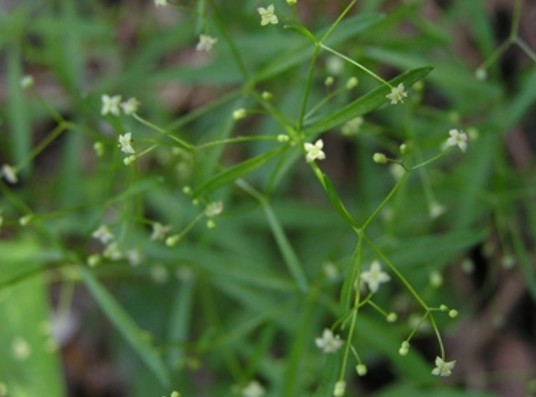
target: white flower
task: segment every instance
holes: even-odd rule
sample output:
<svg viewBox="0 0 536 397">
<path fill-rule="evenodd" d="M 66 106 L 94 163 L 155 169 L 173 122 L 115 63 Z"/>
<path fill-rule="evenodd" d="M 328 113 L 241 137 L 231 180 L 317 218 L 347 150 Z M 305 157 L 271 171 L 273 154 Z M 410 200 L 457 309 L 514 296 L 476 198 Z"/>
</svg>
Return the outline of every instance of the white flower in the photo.
<svg viewBox="0 0 536 397">
<path fill-rule="evenodd" d="M 107 95 L 102 95 L 101 98 L 102 102 L 102 106 L 101 115 L 105 115 L 109 113 L 114 114 L 112 115 L 119 116 L 120 114 L 120 110 L 121 96 L 118 95 L 111 97 Z"/>
<path fill-rule="evenodd" d="M 210 52 L 218 40 L 219 39 L 210 36 L 201 34 L 197 45 L 196 48 L 197 51 L 203 51 Z"/>
<path fill-rule="evenodd" d="M 450 136 L 447 140 L 445 144 L 446 147 L 456 146 L 456 145 L 463 151 L 461 152 L 465 152 L 467 148 L 467 139 L 468 139 L 467 135 L 463 132 L 456 129 L 451 129 L 449 132 Z"/>
<path fill-rule="evenodd" d="M 16 171 L 13 167 L 7 164 L 4 164 L 1 169 L 1 173 L 7 181 L 8 181 L 13 184 L 16 184 L 18 181 L 18 179 Z"/>
<path fill-rule="evenodd" d="M 213 217 L 219 215 L 223 210 L 223 203 L 220 201 L 216 202 L 213 202 L 208 205 L 207 206 L 205 210 L 205 215 L 208 217 Z"/>
<path fill-rule="evenodd" d="M 103 253 L 103 256 L 112 260 L 119 260 L 123 258 L 124 257 L 123 253 L 120 248 L 118 243 L 116 242 L 111 242 L 105 249 Z"/>
<path fill-rule="evenodd" d="M 242 396 L 247 397 L 260 397 L 264 395 L 265 391 L 261 384 L 257 381 L 253 380 L 243 389 L 242 390 Z"/>
<path fill-rule="evenodd" d="M 346 384 L 344 380 L 339 380 L 335 385 L 333 395 L 336 397 L 340 397 L 344 396 L 346 387 Z"/>
<path fill-rule="evenodd" d="M 132 97 L 125 102 L 121 103 L 121 107 L 126 115 L 131 115 L 137 112 L 138 109 L 140 105 L 140 103 L 137 99 Z"/>
<path fill-rule="evenodd" d="M 443 361 L 443 359 L 439 357 L 436 357 L 435 364 L 436 367 L 432 370 L 432 374 L 438 376 L 443 376 L 445 377 L 451 375 L 451 371 L 454 367 L 456 362 L 455 360 L 449 362 Z"/>
<path fill-rule="evenodd" d="M 261 7 L 257 8 L 258 13 L 261 15 L 261 26 L 265 26 L 271 23 L 272 24 L 278 24 L 278 18 L 274 13 L 275 9 L 273 3 L 266 8 Z"/>
<path fill-rule="evenodd" d="M 358 85 L 359 81 L 356 77 L 352 77 L 347 81 L 346 85 L 346 89 L 350 90 L 354 88 Z"/>
<path fill-rule="evenodd" d="M 118 139 L 119 141 L 119 146 L 122 152 L 129 154 L 134 154 L 135 152 L 133 147 L 132 146 L 132 135 L 131 133 L 127 133 L 123 135 L 120 135 Z"/>
<path fill-rule="evenodd" d="M 164 240 L 166 236 L 166 234 L 170 231 L 171 227 L 172 226 L 165 226 L 157 222 L 156 222 L 154 223 L 153 224 L 153 231 L 151 236 L 151 240 L 155 241 L 156 240 Z"/>
<path fill-rule="evenodd" d="M 154 0 L 155 5 L 158 6 L 166 6 L 168 5 L 167 0 Z"/>
<path fill-rule="evenodd" d="M 307 162 L 311 162 L 317 159 L 322 160 L 326 158 L 325 154 L 322 150 L 323 146 L 324 146 L 323 141 L 320 139 L 316 141 L 314 145 L 310 143 L 305 143 L 304 146 L 305 151 L 307 152 L 306 159 Z"/>
<path fill-rule="evenodd" d="M 323 353 L 335 353 L 343 345 L 344 341 L 340 339 L 339 335 L 334 335 L 332 331 L 326 328 L 323 332 L 322 337 L 315 339 L 315 343 L 318 348 L 322 350 Z"/>
<path fill-rule="evenodd" d="M 391 93 L 385 96 L 390 100 L 391 100 L 391 104 L 396 104 L 399 102 L 403 103 L 403 98 L 407 97 L 407 93 L 405 90 L 404 84 L 400 83 L 397 87 L 392 88 Z"/>
<path fill-rule="evenodd" d="M 361 279 L 367 284 L 369 289 L 372 293 L 376 293 L 379 289 L 380 283 L 388 282 L 390 280 L 390 276 L 386 273 L 381 270 L 381 266 L 378 261 L 374 261 L 371 265 L 370 270 L 366 271 L 361 274 Z"/>
<path fill-rule="evenodd" d="M 109 243 L 110 241 L 114 239 L 114 235 L 111 233 L 106 225 L 102 225 L 104 226 L 100 226 L 97 230 L 92 233 L 92 237 L 97 239 L 101 241 L 105 245 Z"/>
</svg>

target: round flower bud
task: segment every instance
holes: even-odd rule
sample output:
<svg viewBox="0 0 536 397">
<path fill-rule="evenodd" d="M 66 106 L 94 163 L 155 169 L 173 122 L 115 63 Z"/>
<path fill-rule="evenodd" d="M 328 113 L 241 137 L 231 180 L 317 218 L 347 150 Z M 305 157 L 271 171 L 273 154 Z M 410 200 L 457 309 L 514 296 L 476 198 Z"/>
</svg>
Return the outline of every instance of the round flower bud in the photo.
<svg viewBox="0 0 536 397">
<path fill-rule="evenodd" d="M 274 97 L 273 96 L 270 92 L 264 91 L 262 94 L 262 98 L 265 100 L 270 100 Z"/>
<path fill-rule="evenodd" d="M 397 314 L 393 312 L 390 312 L 386 317 L 387 322 L 392 323 L 396 322 L 397 320 Z"/>
<path fill-rule="evenodd" d="M 449 311 L 448 315 L 452 318 L 456 318 L 458 315 L 458 311 L 454 309 L 453 309 Z"/>
<path fill-rule="evenodd" d="M 346 86 L 346 88 L 349 90 L 355 88 L 358 84 L 359 82 L 357 78 L 356 77 L 352 77 L 347 81 Z"/>
<path fill-rule="evenodd" d="M 373 160 L 374 162 L 379 164 L 383 164 L 387 163 L 387 157 L 382 153 L 375 153 L 373 156 Z"/>
<path fill-rule="evenodd" d="M 363 364 L 358 364 L 356 367 L 356 371 L 359 376 L 363 376 L 366 375 L 367 371 L 367 367 Z"/>
<path fill-rule="evenodd" d="M 238 109 L 233 112 L 233 116 L 234 120 L 238 120 L 242 119 L 246 117 L 246 110 L 243 108 L 239 108 L 241 109 Z"/>
</svg>

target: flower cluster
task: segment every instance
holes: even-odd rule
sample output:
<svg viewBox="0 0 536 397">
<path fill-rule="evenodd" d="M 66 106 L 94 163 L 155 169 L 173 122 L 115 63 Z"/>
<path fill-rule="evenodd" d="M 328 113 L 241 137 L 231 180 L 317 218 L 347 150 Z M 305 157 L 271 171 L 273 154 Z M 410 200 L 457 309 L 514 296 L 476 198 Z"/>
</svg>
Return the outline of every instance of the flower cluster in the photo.
<svg viewBox="0 0 536 397">
<path fill-rule="evenodd" d="M 101 115 L 104 116 L 108 114 L 111 114 L 118 117 L 121 113 L 121 108 L 126 115 L 131 115 L 136 113 L 140 105 L 139 101 L 135 98 L 131 98 L 124 102 L 121 102 L 123 98 L 119 95 L 111 96 L 106 95 L 102 95 L 101 98 L 102 106 L 101 111 Z"/>
<path fill-rule="evenodd" d="M 132 136 L 133 135 L 129 132 L 118 137 L 118 146 L 123 153 L 127 154 L 131 154 L 131 156 L 126 157 L 124 160 L 125 165 L 129 165 L 136 160 L 135 151 L 132 145 L 133 141 Z"/>
<path fill-rule="evenodd" d="M 119 243 L 115 240 L 115 236 L 106 225 L 102 225 L 92 233 L 92 237 L 100 241 L 105 246 L 103 250 L 102 255 L 98 254 L 94 254 L 88 257 L 87 262 L 91 267 L 97 266 L 101 261 L 103 257 L 115 261 L 126 258 L 131 265 L 135 266 L 139 265 L 142 259 L 140 253 L 136 250 L 129 250 L 125 252 L 121 249 Z"/>
</svg>

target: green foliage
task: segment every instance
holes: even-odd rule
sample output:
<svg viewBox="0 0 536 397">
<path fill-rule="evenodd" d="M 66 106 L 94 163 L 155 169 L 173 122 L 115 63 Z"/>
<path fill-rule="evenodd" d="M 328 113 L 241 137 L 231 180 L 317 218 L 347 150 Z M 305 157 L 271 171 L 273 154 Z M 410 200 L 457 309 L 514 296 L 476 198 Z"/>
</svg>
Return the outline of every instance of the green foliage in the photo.
<svg viewBox="0 0 536 397">
<path fill-rule="evenodd" d="M 324 2 L 316 8 L 301 0 L 294 6 L 274 0 L 278 24 L 263 26 L 256 8 L 270 5 L 250 1 L 184 0 L 159 8 L 151 1 L 133 8 L 103 2 L 52 0 L 39 4 L 27 0 L 0 14 L 0 47 L 5 59 L 5 103 L 0 110 L 0 154 L 18 176 L 18 183 L 9 182 L 9 167 L 0 183 L 0 277 L 0 397 L 7 396 L 65 396 L 57 351 L 46 349 L 51 336 L 40 331 L 51 313 L 67 316 L 77 309 L 75 294 L 50 307 L 46 293 L 76 287 L 87 292 L 100 323 L 114 329 L 104 359 L 113 365 L 115 377 L 125 379 L 131 396 L 166 395 L 178 389 L 182 396 L 247 395 L 246 388 L 259 381 L 268 396 L 331 396 L 336 382 L 346 381 L 346 395 L 463 397 L 493 395 L 465 390 L 463 366 L 454 367 L 452 384 L 431 376 L 435 357 L 460 362 L 464 357 L 452 357 L 449 348 L 459 324 L 447 314 L 454 307 L 466 318 L 477 316 L 481 297 L 462 297 L 452 273 L 488 244 L 497 243 L 490 264 L 513 254 L 533 299 L 536 295 L 530 240 L 536 236 L 533 164 L 520 173 L 502 144 L 509 131 L 526 125 L 535 108 L 536 55 L 518 34 L 521 1 L 515 1 L 511 34 L 503 44 L 495 43 L 493 24 L 483 1 L 458 1 L 432 15 L 425 1 L 396 2 L 383 0 Z M 510 45 L 519 48 L 529 61 L 506 79 L 496 64 Z M 136 98 L 142 105 L 132 114 L 102 111 L 102 95 Z M 328 328 L 345 341 L 339 351 L 324 355 L 314 341 Z M 371 371 L 388 371 L 393 378 L 379 387 L 368 381 Z M 457 48 L 452 32 L 467 29 L 472 48 Z M 210 52 L 194 50 L 201 34 L 217 38 Z M 97 337 L 90 320 L 81 319 L 78 331 Z M 22 88 L 19 80 L 28 73 L 34 76 L 33 86 Z M 118 138 L 131 132 L 133 154 Z M 440 287 L 429 281 L 436 273 L 447 281 Z M 366 365 L 370 374 L 359 377 L 355 365 Z M 371 262 L 381 262 L 381 273 L 372 274 Z M 408 354 L 398 354 L 403 341 L 411 346 Z M 478 69 L 488 72 L 484 82 L 474 75 Z M 378 292 L 369 279 L 382 278 Z M 111 235 L 94 234 L 103 225 Z M 32 346 L 27 357 L 21 340 Z"/>
</svg>

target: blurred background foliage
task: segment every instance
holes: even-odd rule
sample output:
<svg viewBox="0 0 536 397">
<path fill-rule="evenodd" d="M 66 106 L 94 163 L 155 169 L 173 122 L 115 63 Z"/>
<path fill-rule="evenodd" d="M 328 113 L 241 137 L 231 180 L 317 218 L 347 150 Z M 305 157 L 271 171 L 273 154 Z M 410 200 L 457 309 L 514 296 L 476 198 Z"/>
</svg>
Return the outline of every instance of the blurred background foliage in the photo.
<svg viewBox="0 0 536 397">
<path fill-rule="evenodd" d="M 174 7 L 156 7 L 152 1 L 0 0 L 0 162 L 21 166 L 18 185 L 0 182 L 0 209 L 3 220 L 0 251 L 0 396 L 134 396 L 161 396 L 178 389 L 183 396 L 234 396 L 254 378 L 265 387 L 267 396 L 330 396 L 341 362 L 341 355 L 325 356 L 315 347 L 314 338 L 337 320 L 341 285 L 356 242 L 355 232 L 341 219 L 297 151 L 280 163 L 273 161 L 245 176 L 243 181 L 261 191 L 272 185 L 263 206 L 238 185 L 228 184 L 210 195 L 225 204 L 214 231 L 199 222 L 174 248 L 150 239 L 152 220 L 169 226 L 178 234 L 203 211 L 181 192 L 185 185 L 196 189 L 218 172 L 273 149 L 274 141 L 253 140 L 242 144 L 210 147 L 192 154 L 174 147 L 174 141 L 129 117 L 100 116 L 101 94 L 135 97 L 142 103 L 139 115 L 196 146 L 232 136 L 275 136 L 285 132 L 275 119 L 257 111 L 236 122 L 231 115 L 236 108 L 261 109 L 253 92 L 271 91 L 282 114 L 298 118 L 313 45 L 306 39 L 278 25 L 261 27 L 256 7 L 268 5 L 256 1 L 178 1 L 182 5 L 199 10 L 206 6 L 206 26 L 196 15 Z M 413 174 L 370 227 L 368 235 L 431 305 L 447 304 L 461 312 L 457 320 L 438 318 L 450 359 L 458 360 L 452 377 L 439 380 L 429 374 L 438 349 L 431 328 L 421 329 L 407 358 L 398 355 L 399 344 L 411 331 L 419 308 L 402 285 L 391 281 L 374 300 L 399 316 L 394 325 L 369 308 L 360 312 L 354 344 L 370 371 L 358 379 L 351 364 L 347 374 L 348 396 L 535 396 L 534 243 L 536 227 L 534 155 L 536 119 L 536 63 L 530 49 L 536 48 L 536 5 L 534 1 L 464 0 L 409 1 L 361 0 L 329 39 L 332 47 L 389 80 L 407 70 L 430 65 L 435 69 L 411 90 L 404 105 L 384 106 L 366 115 L 358 133 L 343 136 L 340 125 L 323 134 L 327 159 L 318 165 L 330 178 L 348 210 L 361 225 L 382 201 L 397 180 L 388 167 L 371 162 L 376 150 L 397 158 L 400 142 L 410 146 L 409 162 L 415 164 L 437 154 L 451 127 L 465 130 L 471 138 L 466 154 L 456 151 Z M 379 85 L 351 64 L 334 65 L 332 55 L 321 51 L 310 96 L 310 109 L 326 96 L 325 78 L 334 76 L 334 90 L 356 75 L 359 85 L 334 97 L 320 111 L 327 116 Z M 314 34 L 327 30 L 349 1 L 298 0 L 298 19 Z M 125 250 L 139 256 L 87 268 L 86 258 L 103 248 L 90 235 L 102 224 L 108 224 Z M 124 166 L 117 147 L 117 134 L 132 131 L 140 148 L 157 141 L 158 147 L 131 167 Z M 194 51 L 205 26 L 219 40 L 211 54 Z M 41 100 L 18 85 L 23 75 L 32 75 Z M 287 263 L 300 263 L 306 285 L 304 293 Z M 92 147 L 97 140 L 105 144 L 105 156 L 97 157 Z M 29 152 L 48 140 L 46 148 L 28 162 Z M 277 12 L 292 14 L 285 2 L 274 0 Z M 31 213 L 35 221 L 22 228 L 17 219 Z M 515 5 L 522 7 L 518 26 L 512 31 Z M 475 73 L 484 63 L 488 78 L 478 80 Z M 377 258 L 373 251 L 364 251 L 365 264 Z M 244 63 L 237 64 L 230 41 Z M 278 163 L 284 171 L 272 182 Z M 58 131 L 59 118 L 70 121 Z M 446 211 L 434 217 L 433 208 Z"/>
</svg>

